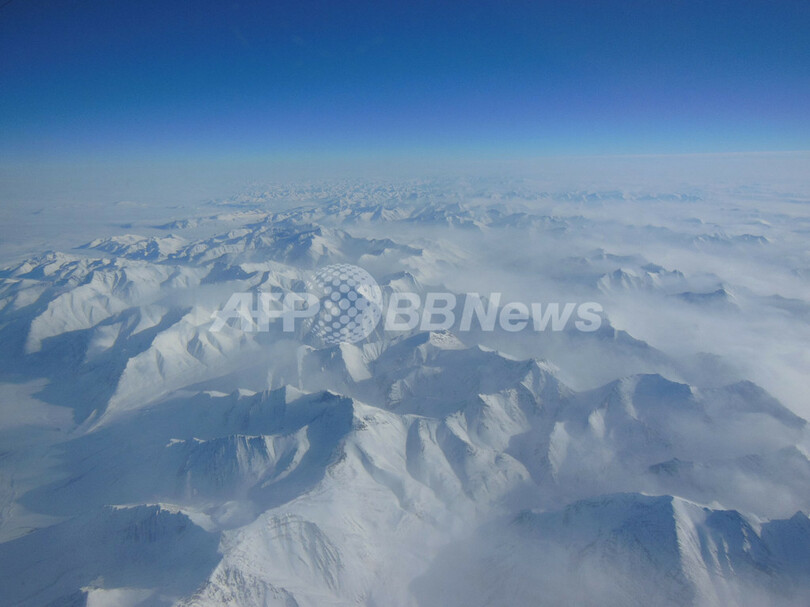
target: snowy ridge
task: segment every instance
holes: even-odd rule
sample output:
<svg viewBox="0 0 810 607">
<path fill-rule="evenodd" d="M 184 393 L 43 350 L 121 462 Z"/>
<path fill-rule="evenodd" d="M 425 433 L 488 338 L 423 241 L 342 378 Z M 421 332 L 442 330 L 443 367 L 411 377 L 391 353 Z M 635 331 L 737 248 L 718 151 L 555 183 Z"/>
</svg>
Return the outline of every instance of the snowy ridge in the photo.
<svg viewBox="0 0 810 607">
<path fill-rule="evenodd" d="M 99 238 L 70 253 L 49 252 L 0 270 L 0 360 L 10 426 L 0 426 L 0 527 L 8 539 L 0 544 L 0 605 L 366 606 L 421 607 L 464 605 L 801 605 L 810 598 L 810 444 L 806 420 L 765 382 L 775 368 L 737 365 L 711 350 L 695 355 L 655 323 L 632 323 L 649 307 L 709 330 L 737 322 L 794 322 L 800 337 L 808 315 L 800 280 L 803 258 L 791 258 L 792 292 L 777 295 L 713 259 L 732 250 L 745 264 L 783 258 L 779 239 L 752 233 L 775 228 L 741 221 L 719 230 L 717 216 L 660 226 L 646 217 L 618 228 L 603 216 L 618 204 L 700 213 L 702 193 L 589 189 L 565 192 L 521 182 L 491 189 L 472 182 L 445 191 L 426 181 L 402 185 L 344 183 L 258 190 L 215 203 L 216 214 L 176 219 L 147 233 Z M 469 292 L 503 291 L 505 298 L 605 302 L 599 331 L 494 332 L 461 330 L 386 332 L 379 328 L 364 342 L 317 349 L 298 333 L 242 331 L 237 323 L 212 333 L 211 316 L 235 291 L 301 291 L 313 269 L 337 262 L 362 265 L 378 279 L 386 301 L 395 293 L 448 289 L 463 303 Z M 603 244 L 592 234 L 602 224 L 624 236 L 688 251 L 680 259 L 649 246 L 644 255 Z"/>
</svg>

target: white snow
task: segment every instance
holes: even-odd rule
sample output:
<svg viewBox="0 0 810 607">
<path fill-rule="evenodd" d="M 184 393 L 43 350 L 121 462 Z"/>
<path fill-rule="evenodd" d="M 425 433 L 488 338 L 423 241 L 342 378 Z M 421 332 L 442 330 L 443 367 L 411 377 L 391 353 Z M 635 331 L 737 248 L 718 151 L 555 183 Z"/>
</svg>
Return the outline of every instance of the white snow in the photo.
<svg viewBox="0 0 810 607">
<path fill-rule="evenodd" d="M 806 206 L 779 194 L 782 181 L 761 176 L 756 186 L 743 173 L 732 186 L 669 180 L 643 185 L 612 181 L 570 187 L 556 177 L 281 186 L 246 193 L 177 217 L 157 215 L 123 233 L 100 229 L 73 252 L 43 252 L 0 268 L 0 588 L 0 605 L 183 606 L 520 606 L 537 604 L 746 606 L 807 604 L 810 594 L 810 520 L 810 473 L 807 390 L 810 296 Z M 379 280 L 385 294 L 451 289 L 455 294 L 501 292 L 505 301 L 599 301 L 606 319 L 600 331 L 494 332 L 450 330 L 391 334 L 378 329 L 366 342 L 316 350 L 300 333 L 242 331 L 237 325 L 212 333 L 211 316 L 235 291 L 300 290 L 312 269 L 337 262 L 361 264 Z M 120 206 L 118 213 L 146 213 L 143 207 Z"/>
</svg>

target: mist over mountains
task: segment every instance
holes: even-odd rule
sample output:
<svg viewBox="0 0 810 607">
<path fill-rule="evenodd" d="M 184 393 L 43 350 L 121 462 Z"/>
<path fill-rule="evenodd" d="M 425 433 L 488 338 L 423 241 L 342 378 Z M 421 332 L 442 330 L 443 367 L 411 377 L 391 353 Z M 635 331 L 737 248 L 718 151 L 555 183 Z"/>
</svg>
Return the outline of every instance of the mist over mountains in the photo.
<svg viewBox="0 0 810 607">
<path fill-rule="evenodd" d="M 164 209 L 125 205 L 90 238 L 57 249 L 6 255 L 0 278 L 0 605 L 370 606 L 673 605 L 804 605 L 810 600 L 810 471 L 807 387 L 810 293 L 808 190 L 787 189 L 777 178 L 751 183 L 740 174 L 736 181 L 686 186 L 676 180 L 570 188 L 568 181 L 519 177 L 328 181 L 257 187 L 203 204 Z M 599 330 L 462 330 L 457 322 L 444 330 L 385 332 L 381 326 L 362 342 L 319 347 L 273 322 L 269 331 L 244 331 L 237 321 L 214 333 L 211 319 L 234 292 L 299 292 L 316 270 L 337 263 L 358 265 L 375 277 L 387 302 L 395 293 L 502 293 L 501 302 L 598 302 L 604 310 Z M 64 234 L 84 235 L 86 228 L 63 221 Z"/>
</svg>

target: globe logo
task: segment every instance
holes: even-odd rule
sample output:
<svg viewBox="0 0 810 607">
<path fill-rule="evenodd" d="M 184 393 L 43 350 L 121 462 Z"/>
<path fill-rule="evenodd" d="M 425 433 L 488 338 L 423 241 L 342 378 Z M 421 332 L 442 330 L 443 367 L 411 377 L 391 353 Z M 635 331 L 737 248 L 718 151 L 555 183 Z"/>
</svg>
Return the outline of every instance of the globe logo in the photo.
<svg viewBox="0 0 810 607">
<path fill-rule="evenodd" d="M 368 337 L 373 331 L 381 319 L 383 302 L 382 290 L 374 279 L 365 269 L 349 264 L 334 264 L 322 268 L 308 281 L 307 290 L 318 298 L 320 305 L 318 312 L 310 321 L 309 334 L 316 341 L 324 345 L 333 345 L 341 343 L 356 343 Z"/>
</svg>

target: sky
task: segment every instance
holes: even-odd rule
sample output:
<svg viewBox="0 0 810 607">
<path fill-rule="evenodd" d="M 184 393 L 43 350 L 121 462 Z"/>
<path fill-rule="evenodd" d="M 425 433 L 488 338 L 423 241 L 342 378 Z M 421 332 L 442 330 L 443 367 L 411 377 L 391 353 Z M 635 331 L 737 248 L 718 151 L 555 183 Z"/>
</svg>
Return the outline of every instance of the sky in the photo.
<svg viewBox="0 0 810 607">
<path fill-rule="evenodd" d="M 155 161 L 188 158 L 242 159 L 266 156 L 372 157 L 387 154 L 420 157 L 687 153 L 810 150 L 810 3 L 785 0 L 763 2 L 731 1 L 470 1 L 223 1 L 13 0 L 0 7 L 0 164 L 97 161 L 113 158 Z"/>
</svg>

